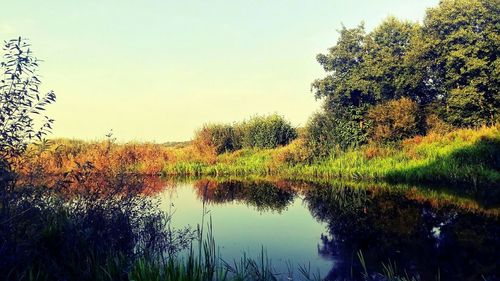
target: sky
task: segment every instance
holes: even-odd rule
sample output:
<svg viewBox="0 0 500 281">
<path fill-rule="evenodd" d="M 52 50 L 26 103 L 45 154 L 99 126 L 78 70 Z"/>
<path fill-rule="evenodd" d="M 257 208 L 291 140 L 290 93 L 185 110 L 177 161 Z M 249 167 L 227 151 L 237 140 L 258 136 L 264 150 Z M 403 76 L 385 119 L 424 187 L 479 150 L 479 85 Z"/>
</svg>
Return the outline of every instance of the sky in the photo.
<svg viewBox="0 0 500 281">
<path fill-rule="evenodd" d="M 88 140 L 103 139 L 111 129 L 119 141 L 148 141 L 155 142 L 191 140 L 196 129 L 207 123 L 241 121 L 255 115 L 278 113 L 287 119 L 295 126 L 303 126 L 311 115 L 321 107 L 321 101 L 316 101 L 311 91 L 311 82 L 326 75 L 314 57 L 335 44 L 340 26 L 353 27 L 364 21 L 368 32 L 388 16 L 421 22 L 427 8 L 437 5 L 438 0 L 245 0 L 185 0 L 181 1 L 159 0 L 82 0 L 78 1 L 56 0 L 26 0 L 2 2 L 0 13 L 0 41 L 22 36 L 29 39 L 36 56 L 43 61 L 39 68 L 44 91 L 54 90 L 58 101 L 47 109 L 48 114 L 55 119 L 53 137 L 77 138 Z"/>
</svg>

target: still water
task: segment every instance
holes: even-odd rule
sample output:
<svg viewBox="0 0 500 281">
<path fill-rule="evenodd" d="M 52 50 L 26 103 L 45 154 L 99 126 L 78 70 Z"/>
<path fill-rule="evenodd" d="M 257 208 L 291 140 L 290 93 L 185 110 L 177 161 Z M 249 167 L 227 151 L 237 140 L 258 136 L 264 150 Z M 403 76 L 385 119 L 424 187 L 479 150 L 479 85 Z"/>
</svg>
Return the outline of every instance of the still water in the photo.
<svg viewBox="0 0 500 281">
<path fill-rule="evenodd" d="M 296 276 L 298 266 L 310 266 L 313 273 L 319 273 L 326 280 L 360 279 L 363 268 L 360 261 L 361 256 L 365 261 L 369 272 L 381 272 L 388 266 L 402 273 L 406 272 L 423 280 L 497 280 L 500 276 L 500 238 L 499 209 L 495 208 L 485 209 L 472 199 L 411 187 L 400 187 L 377 184 L 355 183 L 310 183 L 273 180 L 224 179 L 212 178 L 170 183 L 160 194 L 163 209 L 173 214 L 173 226 L 182 227 L 189 225 L 196 228 L 205 213 L 205 222 L 211 218 L 214 236 L 223 259 L 227 262 L 238 260 L 245 254 L 250 257 L 259 258 L 263 249 L 277 271 L 286 275 L 294 267 Z"/>
</svg>

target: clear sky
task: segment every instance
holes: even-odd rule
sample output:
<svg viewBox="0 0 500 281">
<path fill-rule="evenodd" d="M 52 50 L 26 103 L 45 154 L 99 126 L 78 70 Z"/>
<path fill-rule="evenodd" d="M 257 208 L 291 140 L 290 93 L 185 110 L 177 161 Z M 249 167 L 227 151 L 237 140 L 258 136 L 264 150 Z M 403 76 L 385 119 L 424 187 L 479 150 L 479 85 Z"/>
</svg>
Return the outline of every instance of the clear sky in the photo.
<svg viewBox="0 0 500 281">
<path fill-rule="evenodd" d="M 277 113 L 283 115 L 297 126 L 305 124 L 309 116 L 320 107 L 320 101 L 315 101 L 309 87 L 313 80 L 325 75 L 315 58 L 316 54 L 324 52 L 335 43 L 341 23 L 350 28 L 364 21 L 368 31 L 389 15 L 414 21 L 422 20 L 427 8 L 437 5 L 438 0 L 234 0 L 78 0 L 25 0 L 21 1 L 5 1 L 0 6 L 0 39 L 4 40 L 19 36 L 29 38 L 37 57 L 44 60 L 40 68 L 44 90 L 54 90 L 59 100 L 47 110 L 49 114 L 56 119 L 54 136 L 87 139 L 101 139 L 111 128 L 120 141 L 136 140 L 161 142 L 191 139 L 195 129 L 208 122 L 230 122 L 242 120 L 256 114 Z"/>
</svg>

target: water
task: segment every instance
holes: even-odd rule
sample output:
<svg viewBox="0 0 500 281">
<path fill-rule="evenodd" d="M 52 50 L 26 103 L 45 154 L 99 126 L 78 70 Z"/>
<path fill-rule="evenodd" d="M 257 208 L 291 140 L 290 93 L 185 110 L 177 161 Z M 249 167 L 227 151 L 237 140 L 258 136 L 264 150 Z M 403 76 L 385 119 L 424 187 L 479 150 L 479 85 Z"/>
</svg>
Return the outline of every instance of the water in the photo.
<svg viewBox="0 0 500 281">
<path fill-rule="evenodd" d="M 263 248 L 277 272 L 286 274 L 293 264 L 297 276 L 297 266 L 311 265 L 312 272 L 318 272 L 327 280 L 341 280 L 361 277 L 360 273 L 364 271 L 359 258 L 362 254 L 370 272 L 381 272 L 389 266 L 401 273 L 405 271 L 424 280 L 436 280 L 437 276 L 442 280 L 494 280 L 500 277 L 499 240 L 500 229 L 498 209 L 484 209 L 473 200 L 406 187 L 391 187 L 374 184 L 323 183 L 319 184 L 270 180 L 200 179 L 191 181 L 170 184 L 159 194 L 164 210 L 173 213 L 173 226 L 182 227 L 189 225 L 195 227 L 200 224 L 205 209 L 205 220 L 212 219 L 213 233 L 222 257 L 228 262 L 240 259 L 244 254 L 258 259 Z"/>
</svg>

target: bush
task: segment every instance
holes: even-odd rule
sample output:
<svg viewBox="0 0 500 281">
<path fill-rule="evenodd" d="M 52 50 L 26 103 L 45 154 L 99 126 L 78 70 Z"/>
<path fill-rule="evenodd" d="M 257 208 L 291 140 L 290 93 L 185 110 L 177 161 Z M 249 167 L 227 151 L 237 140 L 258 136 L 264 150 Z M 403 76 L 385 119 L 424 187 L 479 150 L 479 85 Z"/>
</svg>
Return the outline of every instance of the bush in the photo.
<svg viewBox="0 0 500 281">
<path fill-rule="evenodd" d="M 303 138 L 299 138 L 291 142 L 289 145 L 288 145 L 278 149 L 274 152 L 272 156 L 274 162 L 279 164 L 283 163 L 291 165 L 295 165 L 303 163 L 307 163 L 310 159 L 310 155 L 309 151 L 305 145 Z"/>
<path fill-rule="evenodd" d="M 241 148 L 241 146 L 239 138 L 236 134 L 235 129 L 231 125 L 221 124 L 211 124 L 207 125 L 204 125 L 201 129 L 197 131 L 193 142 L 194 146 L 201 152 L 207 153 L 208 152 L 216 155 L 236 150 Z"/>
<path fill-rule="evenodd" d="M 256 116 L 247 121 L 232 126 L 227 124 L 212 124 L 206 125 L 196 132 L 193 144 L 198 152 L 206 156 L 211 156 L 211 162 L 215 162 L 215 156 L 223 153 L 230 152 L 243 148 L 274 148 L 286 145 L 297 138 L 298 134 L 295 128 L 281 116 L 275 114 L 267 116 Z"/>
<path fill-rule="evenodd" d="M 327 113 L 315 113 L 310 119 L 306 127 L 305 137 L 306 141 L 305 142 L 307 147 L 311 152 L 311 154 L 317 157 L 324 157 L 328 156 L 331 150 L 335 147 L 337 143 L 334 132 L 335 126 L 333 119 L 329 117 Z"/>
<path fill-rule="evenodd" d="M 443 134 L 444 133 L 448 133 L 452 131 L 454 127 L 451 125 L 442 120 L 437 114 L 429 114 L 426 118 L 425 123 L 427 131 L 427 133 L 439 133 Z"/>
<path fill-rule="evenodd" d="M 400 99 L 388 101 L 375 106 L 369 109 L 367 114 L 367 118 L 371 124 L 369 131 L 370 139 L 377 142 L 383 142 L 396 141 L 411 137 L 418 133 L 418 107 L 417 103 L 408 98 L 405 97 Z"/>
<path fill-rule="evenodd" d="M 305 139 L 306 145 L 313 156 L 321 158 L 325 157 L 331 154 L 332 150 L 336 149 L 340 149 L 344 150 L 350 147 L 356 147 L 366 142 L 366 124 L 357 120 L 361 109 L 352 107 L 342 108 L 328 109 L 324 112 L 314 114 L 310 119 L 305 129 Z"/>
<path fill-rule="evenodd" d="M 254 148 L 274 148 L 288 144 L 298 136 L 296 129 L 292 127 L 290 123 L 281 116 L 276 114 L 266 116 L 256 116 L 245 122 L 238 125 L 236 130 L 241 134 L 242 139 L 241 139 L 243 147 Z"/>
</svg>

